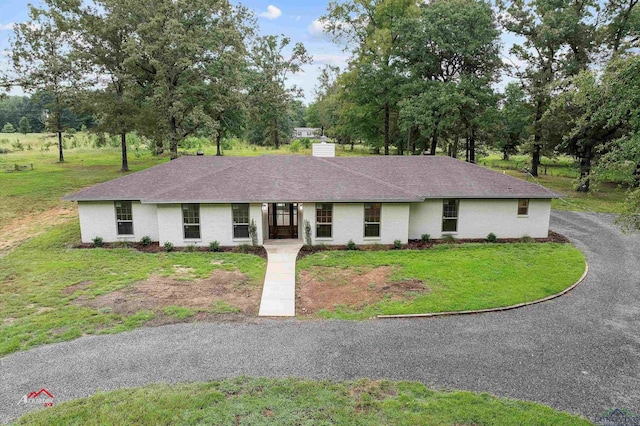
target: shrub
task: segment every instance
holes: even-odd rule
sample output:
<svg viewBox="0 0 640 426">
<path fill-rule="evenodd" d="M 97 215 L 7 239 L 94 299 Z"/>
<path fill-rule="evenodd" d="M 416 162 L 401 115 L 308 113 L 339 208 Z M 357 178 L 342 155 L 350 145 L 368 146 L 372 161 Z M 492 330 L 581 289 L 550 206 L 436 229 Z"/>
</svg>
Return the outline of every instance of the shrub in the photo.
<svg viewBox="0 0 640 426">
<path fill-rule="evenodd" d="M 214 252 L 218 252 L 220 251 L 219 242 L 217 241 L 212 241 L 209 245 L 209 251 Z"/>
<path fill-rule="evenodd" d="M 221 148 L 224 152 L 225 151 L 233 150 L 235 144 L 234 143 L 234 139 L 223 139 L 221 142 Z"/>
<path fill-rule="evenodd" d="M 252 218 L 248 228 L 248 229 L 251 240 L 252 246 L 257 246 L 258 242 L 257 227 L 254 220 Z"/>
<path fill-rule="evenodd" d="M 92 241 L 94 247 L 103 247 L 104 243 L 103 242 L 103 238 L 98 236 L 95 236 Z"/>
<path fill-rule="evenodd" d="M 241 244 L 243 245 L 236 246 L 233 250 L 235 253 L 248 254 L 252 252 L 252 247 L 247 244 Z"/>
<path fill-rule="evenodd" d="M 17 151 L 23 151 L 24 149 L 24 147 L 22 143 L 18 140 L 16 140 L 12 145 L 13 149 Z"/>
<path fill-rule="evenodd" d="M 118 241 L 112 246 L 115 248 L 129 248 L 130 246 L 128 242 L 126 241 Z"/>
<path fill-rule="evenodd" d="M 490 243 L 494 243 L 497 242 L 497 238 L 495 234 L 492 232 L 488 234 L 486 238 L 486 241 Z"/>
<path fill-rule="evenodd" d="M 448 234 L 443 237 L 443 241 L 448 244 L 452 244 L 456 243 L 457 240 L 456 239 L 453 235 Z"/>
<path fill-rule="evenodd" d="M 15 133 L 15 129 L 13 125 L 11 123 L 7 123 L 3 126 L 2 131 L 2 133 Z"/>
<path fill-rule="evenodd" d="M 305 149 L 309 149 L 311 146 L 311 140 L 306 138 L 304 139 L 302 139 L 302 145 Z"/>
<path fill-rule="evenodd" d="M 401 249 L 403 245 L 401 240 L 397 240 L 399 239 L 395 240 L 394 241 L 393 245 L 394 249 Z"/>
<path fill-rule="evenodd" d="M 310 222 L 306 219 L 304 222 L 304 235 L 305 245 L 310 246 L 312 245 L 311 228 Z"/>
<path fill-rule="evenodd" d="M 191 245 L 187 245 L 184 250 L 185 252 L 192 253 L 196 251 L 196 246 L 193 244 L 189 244 Z"/>
<path fill-rule="evenodd" d="M 357 250 L 357 247 L 355 243 L 351 238 L 346 245 L 347 249 L 348 250 Z"/>
<path fill-rule="evenodd" d="M 533 243 L 536 241 L 533 238 L 527 235 L 525 235 L 521 237 L 520 240 L 522 243 Z"/>
<path fill-rule="evenodd" d="M 173 251 L 174 247 L 172 243 L 170 242 L 166 242 L 164 245 L 164 249 L 166 252 L 170 252 Z"/>
<path fill-rule="evenodd" d="M 143 236 L 140 241 L 140 244 L 144 247 L 146 247 L 152 244 L 152 241 L 150 236 Z"/>
<path fill-rule="evenodd" d="M 300 151 L 301 147 L 300 141 L 298 140 L 294 140 L 289 147 L 289 149 L 292 153 L 296 153 Z"/>
<path fill-rule="evenodd" d="M 421 241 L 424 243 L 428 243 L 430 240 L 430 234 L 426 233 L 421 235 Z"/>
</svg>

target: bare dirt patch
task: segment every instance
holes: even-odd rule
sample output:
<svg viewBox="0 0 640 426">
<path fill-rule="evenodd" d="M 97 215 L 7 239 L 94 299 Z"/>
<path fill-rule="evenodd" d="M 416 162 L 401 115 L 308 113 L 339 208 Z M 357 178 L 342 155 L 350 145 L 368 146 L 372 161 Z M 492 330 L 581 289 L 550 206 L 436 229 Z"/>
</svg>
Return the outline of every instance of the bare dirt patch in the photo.
<svg viewBox="0 0 640 426">
<path fill-rule="evenodd" d="M 78 305 L 90 307 L 97 310 L 102 309 L 107 309 L 114 313 L 127 316 L 132 315 L 142 310 L 150 310 L 156 312 L 156 317 L 145 325 L 160 325 L 188 321 L 211 321 L 228 320 L 232 318 L 253 317 L 257 315 L 261 294 L 261 286 L 251 282 L 248 276 L 238 271 L 215 270 L 209 278 L 186 281 L 179 276 L 165 277 L 154 275 L 143 281 L 117 291 L 92 298 L 82 295 L 72 302 Z M 184 319 L 178 319 L 172 316 L 162 313 L 162 309 L 171 305 L 193 309 L 197 313 Z M 239 310 L 237 313 L 219 314 L 207 312 L 219 300 Z"/>
<path fill-rule="evenodd" d="M 28 214 L 16 219 L 0 228 L 0 258 L 3 257 L 16 247 L 25 241 L 42 233 L 53 226 L 61 224 L 71 219 L 74 214 L 71 204 L 68 206 L 60 206 L 38 213 Z"/>
<path fill-rule="evenodd" d="M 93 281 L 84 281 L 67 287 L 62 290 L 63 294 L 67 295 L 68 296 L 78 291 L 84 290 L 92 284 L 93 284 Z"/>
<path fill-rule="evenodd" d="M 430 289 L 421 280 L 412 280 L 392 281 L 389 277 L 393 272 L 393 268 L 389 266 L 382 266 L 361 271 L 328 267 L 314 267 L 308 270 L 300 272 L 300 279 L 297 285 L 297 296 L 296 307 L 297 315 L 304 315 L 313 314 L 323 309 L 332 310 L 338 305 L 343 305 L 356 309 L 360 309 L 366 306 L 386 299 L 395 300 L 411 300 L 419 294 L 429 293 Z"/>
</svg>

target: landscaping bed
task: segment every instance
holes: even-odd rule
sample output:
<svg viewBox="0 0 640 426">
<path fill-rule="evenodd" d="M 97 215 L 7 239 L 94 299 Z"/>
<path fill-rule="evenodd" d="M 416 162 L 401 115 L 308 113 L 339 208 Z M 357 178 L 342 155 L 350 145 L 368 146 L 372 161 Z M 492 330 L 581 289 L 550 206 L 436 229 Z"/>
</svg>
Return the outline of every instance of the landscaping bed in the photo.
<svg viewBox="0 0 640 426">
<path fill-rule="evenodd" d="M 585 271 L 585 259 L 581 252 L 571 245 L 555 243 L 539 244 L 533 243 L 489 244 L 470 243 L 466 244 L 437 244 L 426 250 L 352 251 L 326 251 L 304 257 L 297 264 L 296 308 L 298 316 L 347 319 L 364 319 L 382 315 L 413 314 L 460 311 L 503 307 L 536 300 L 558 293 L 574 284 Z"/>
<path fill-rule="evenodd" d="M 214 424 L 218 425 L 263 424 L 295 425 L 302 424 L 345 424 L 372 425 L 389 424 L 446 425 L 589 425 L 587 420 L 540 404 L 493 396 L 487 393 L 476 393 L 464 391 L 436 391 L 416 382 L 379 381 L 366 379 L 345 382 L 304 380 L 295 378 L 283 379 L 251 378 L 241 377 L 214 382 L 182 384 L 157 384 L 96 394 L 90 397 L 61 403 L 49 408 L 29 413 L 17 420 L 18 425 L 80 424 L 85 425 L 115 424 L 160 425 Z"/>
<path fill-rule="evenodd" d="M 158 242 L 154 242 L 147 244 L 136 242 L 122 242 L 108 243 L 104 242 L 97 246 L 93 243 L 81 243 L 73 246 L 74 248 L 85 249 L 92 249 L 96 248 L 113 249 L 131 248 L 141 252 L 148 253 L 175 252 L 222 252 L 229 253 L 252 254 L 267 259 L 267 253 L 263 246 L 239 245 L 241 246 L 219 246 L 215 251 L 207 247 L 186 246 L 186 247 L 172 247 L 168 251 L 164 246 L 160 246 Z"/>
</svg>

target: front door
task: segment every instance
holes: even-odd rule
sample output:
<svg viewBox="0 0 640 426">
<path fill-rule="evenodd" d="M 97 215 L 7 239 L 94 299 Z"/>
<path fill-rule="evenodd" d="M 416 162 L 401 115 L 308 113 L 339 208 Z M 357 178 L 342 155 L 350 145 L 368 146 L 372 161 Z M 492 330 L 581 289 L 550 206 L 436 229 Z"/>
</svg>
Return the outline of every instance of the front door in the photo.
<svg viewBox="0 0 640 426">
<path fill-rule="evenodd" d="M 298 239 L 298 207 L 297 203 L 271 203 L 269 206 L 269 237 L 272 239 Z"/>
</svg>

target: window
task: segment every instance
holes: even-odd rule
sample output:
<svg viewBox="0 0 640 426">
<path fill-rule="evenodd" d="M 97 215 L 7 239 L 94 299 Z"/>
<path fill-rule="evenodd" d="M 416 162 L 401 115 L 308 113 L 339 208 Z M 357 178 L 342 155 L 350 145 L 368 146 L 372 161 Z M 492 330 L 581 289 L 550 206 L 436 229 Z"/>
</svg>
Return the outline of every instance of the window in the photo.
<svg viewBox="0 0 640 426">
<path fill-rule="evenodd" d="M 380 237 L 380 227 L 381 207 L 381 203 L 364 203 L 364 237 Z"/>
<path fill-rule="evenodd" d="M 249 238 L 249 204 L 232 204 L 233 228 L 233 238 Z"/>
<path fill-rule="evenodd" d="M 517 213 L 519 216 L 523 216 L 528 215 L 529 199 L 519 199 L 518 202 L 518 209 Z"/>
<path fill-rule="evenodd" d="M 200 204 L 182 204 L 183 223 L 184 237 L 186 239 L 198 239 L 201 237 L 200 232 Z"/>
<path fill-rule="evenodd" d="M 443 201 L 443 213 L 442 232 L 457 232 L 458 209 L 459 205 L 459 200 L 455 199 L 447 199 Z"/>
<path fill-rule="evenodd" d="M 116 215 L 117 233 L 119 235 L 133 235 L 132 203 L 131 201 L 116 201 L 115 204 Z"/>
<path fill-rule="evenodd" d="M 332 238 L 332 204 L 316 204 L 316 238 Z"/>
</svg>

